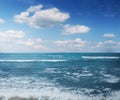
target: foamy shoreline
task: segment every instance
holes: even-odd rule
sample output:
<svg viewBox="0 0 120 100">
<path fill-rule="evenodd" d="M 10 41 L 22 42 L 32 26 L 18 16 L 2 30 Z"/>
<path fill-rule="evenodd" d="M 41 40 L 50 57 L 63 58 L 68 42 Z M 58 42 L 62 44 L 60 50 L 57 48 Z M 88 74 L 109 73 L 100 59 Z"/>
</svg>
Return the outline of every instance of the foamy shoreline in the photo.
<svg viewBox="0 0 120 100">
<path fill-rule="evenodd" d="M 8 98 L 0 97 L 0 100 L 63 100 L 59 98 L 58 99 L 54 98 L 52 99 L 48 98 L 50 97 L 44 96 L 40 98 L 30 97 L 28 98 L 15 96 L 15 97 Z M 103 98 L 101 99 L 96 99 L 99 100 L 107 100 Z M 83 100 L 81 99 L 75 99 L 78 100 Z M 72 99 L 67 99 L 70 100 L 74 100 Z M 93 100 L 95 99 L 90 99 Z M 87 99 L 86 98 L 86 100 L 87 100 Z"/>
</svg>

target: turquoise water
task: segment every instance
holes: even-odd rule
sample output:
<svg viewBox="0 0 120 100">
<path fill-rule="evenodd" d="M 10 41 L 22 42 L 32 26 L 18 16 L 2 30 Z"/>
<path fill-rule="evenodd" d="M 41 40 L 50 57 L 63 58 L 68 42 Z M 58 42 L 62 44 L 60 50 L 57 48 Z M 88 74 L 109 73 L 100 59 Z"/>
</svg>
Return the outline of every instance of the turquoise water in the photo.
<svg viewBox="0 0 120 100">
<path fill-rule="evenodd" d="M 26 97 L 30 97 L 30 96 L 39 98 L 46 97 L 50 100 L 99 100 L 104 98 L 107 100 L 120 100 L 120 54 L 118 53 L 1 53 L 0 56 L 0 96 L 3 97 L 7 98 L 15 96 Z"/>
</svg>

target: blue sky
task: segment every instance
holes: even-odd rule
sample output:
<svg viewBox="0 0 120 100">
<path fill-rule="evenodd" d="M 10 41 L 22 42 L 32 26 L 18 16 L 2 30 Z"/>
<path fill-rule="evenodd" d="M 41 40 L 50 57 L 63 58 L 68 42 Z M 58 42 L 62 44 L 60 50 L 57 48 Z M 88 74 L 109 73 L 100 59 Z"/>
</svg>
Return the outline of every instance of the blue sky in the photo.
<svg viewBox="0 0 120 100">
<path fill-rule="evenodd" d="M 120 17 L 120 1 L 118 0 L 0 0 L 0 52 L 120 52 L 120 33 L 119 35 L 120 29 L 120 21 L 119 23 Z"/>
</svg>

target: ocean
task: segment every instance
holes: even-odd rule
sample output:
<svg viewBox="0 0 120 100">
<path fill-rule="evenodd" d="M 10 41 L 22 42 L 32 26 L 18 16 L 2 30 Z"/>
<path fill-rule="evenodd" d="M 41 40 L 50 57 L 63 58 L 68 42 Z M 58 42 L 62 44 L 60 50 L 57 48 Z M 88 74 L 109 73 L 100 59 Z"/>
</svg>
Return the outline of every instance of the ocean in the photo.
<svg viewBox="0 0 120 100">
<path fill-rule="evenodd" d="M 120 54 L 118 53 L 0 53 L 0 100 L 54 100 L 120 100 Z"/>
</svg>

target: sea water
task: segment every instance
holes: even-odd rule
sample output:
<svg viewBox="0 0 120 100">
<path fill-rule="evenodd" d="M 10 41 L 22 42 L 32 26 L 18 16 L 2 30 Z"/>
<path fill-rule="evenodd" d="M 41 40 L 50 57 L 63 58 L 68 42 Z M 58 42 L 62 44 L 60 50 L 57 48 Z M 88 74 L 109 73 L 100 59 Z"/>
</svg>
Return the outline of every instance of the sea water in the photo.
<svg viewBox="0 0 120 100">
<path fill-rule="evenodd" d="M 1 53 L 0 56 L 0 99 L 3 100 L 8 100 L 6 99 L 15 100 L 29 100 L 26 98 L 30 98 L 37 100 L 120 100 L 120 54 L 118 53 Z M 20 98 L 25 98 L 23 99 Z"/>
</svg>

